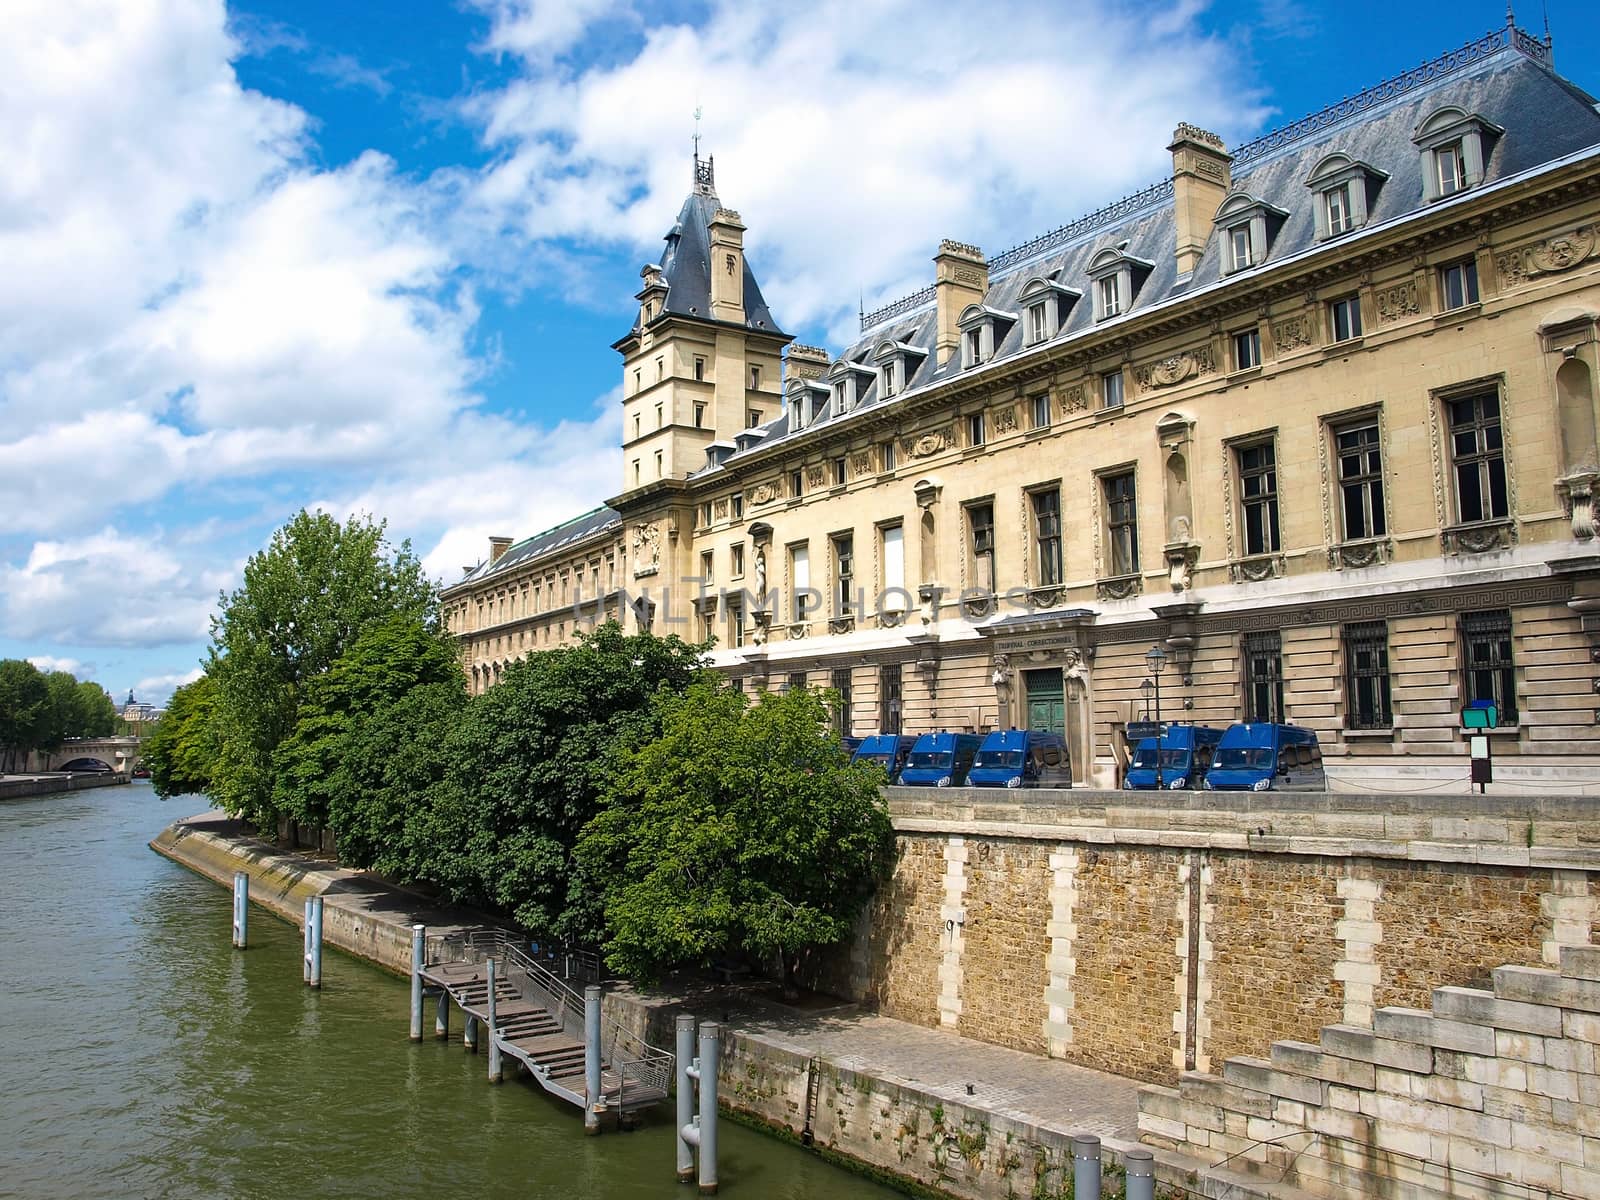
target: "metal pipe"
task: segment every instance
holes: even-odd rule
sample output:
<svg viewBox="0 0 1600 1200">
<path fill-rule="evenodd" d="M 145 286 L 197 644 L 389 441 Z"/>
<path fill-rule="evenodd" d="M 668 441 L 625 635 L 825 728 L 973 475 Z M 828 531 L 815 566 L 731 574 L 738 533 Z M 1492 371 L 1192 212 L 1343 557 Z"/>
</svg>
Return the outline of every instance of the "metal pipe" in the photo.
<svg viewBox="0 0 1600 1200">
<path fill-rule="evenodd" d="M 692 1014 L 680 1014 L 676 1019 L 676 1084 L 675 1088 L 677 1140 L 676 1165 L 678 1182 L 689 1183 L 694 1179 L 694 1161 L 693 1144 L 688 1139 L 685 1132 L 692 1124 L 694 1113 L 694 1082 L 690 1074 L 696 1034 L 696 1020 Z"/>
<path fill-rule="evenodd" d="M 478 1020 L 471 1014 L 466 1012 L 465 1017 L 463 1035 L 463 1046 L 467 1051 L 476 1053 L 478 1049 Z"/>
<path fill-rule="evenodd" d="M 309 985 L 311 977 L 311 943 L 312 903 L 309 898 L 304 901 L 303 908 L 303 952 L 302 956 L 303 982 Z"/>
<path fill-rule="evenodd" d="M 449 1032 L 450 992 L 441 986 L 436 1004 L 435 1033 L 437 1039 L 448 1039 Z"/>
<path fill-rule="evenodd" d="M 490 1083 L 498 1083 L 503 1081 L 503 1072 L 500 1046 L 497 1037 L 498 1030 L 497 1007 L 497 979 L 496 960 L 491 956 L 487 962 L 488 995 L 487 1008 L 487 1016 L 489 1049 L 488 1056 L 488 1078 Z"/>
<path fill-rule="evenodd" d="M 1098 1137 L 1090 1135 L 1072 1137 L 1074 1176 L 1074 1200 L 1100 1200 L 1102 1176 L 1101 1163 L 1101 1143 Z"/>
<path fill-rule="evenodd" d="M 715 1195 L 718 1189 L 717 1170 L 717 1083 L 719 1052 L 719 1031 L 717 1023 L 709 1022 L 699 1028 L 699 1105 L 698 1122 L 700 1139 L 698 1155 L 698 1190 L 701 1195 Z"/>
<path fill-rule="evenodd" d="M 234 874 L 232 936 L 234 948 L 245 949 L 247 945 L 247 924 L 249 877 L 247 873 L 240 871 Z"/>
<path fill-rule="evenodd" d="M 313 988 L 320 988 L 322 974 L 324 900 L 319 896 L 309 900 L 308 942 L 307 983 Z"/>
<path fill-rule="evenodd" d="M 411 997 L 410 1030 L 410 1041 L 421 1041 L 423 1034 L 423 992 L 421 970 L 424 964 L 426 940 L 426 927 L 422 924 L 413 924 L 412 929 Z"/>
<path fill-rule="evenodd" d="M 590 984 L 585 990 L 584 1000 L 585 1048 L 584 1060 L 585 1066 L 585 1134 L 592 1136 L 600 1133 L 599 1114 L 603 1110 L 601 1044 L 601 988 Z"/>
<path fill-rule="evenodd" d="M 1155 1167 L 1153 1153 L 1147 1149 L 1131 1148 L 1122 1152 L 1122 1159 L 1126 1174 L 1125 1200 L 1155 1200 Z"/>
</svg>

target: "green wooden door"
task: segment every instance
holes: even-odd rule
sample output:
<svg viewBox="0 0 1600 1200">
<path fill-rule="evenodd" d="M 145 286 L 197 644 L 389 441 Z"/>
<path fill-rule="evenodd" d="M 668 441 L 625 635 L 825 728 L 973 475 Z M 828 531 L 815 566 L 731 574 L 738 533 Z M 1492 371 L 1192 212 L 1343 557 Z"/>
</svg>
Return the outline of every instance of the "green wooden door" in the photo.
<svg viewBox="0 0 1600 1200">
<path fill-rule="evenodd" d="M 1029 670 L 1024 673 L 1027 696 L 1027 729 L 1062 734 L 1066 732 L 1064 687 L 1060 670 Z"/>
</svg>

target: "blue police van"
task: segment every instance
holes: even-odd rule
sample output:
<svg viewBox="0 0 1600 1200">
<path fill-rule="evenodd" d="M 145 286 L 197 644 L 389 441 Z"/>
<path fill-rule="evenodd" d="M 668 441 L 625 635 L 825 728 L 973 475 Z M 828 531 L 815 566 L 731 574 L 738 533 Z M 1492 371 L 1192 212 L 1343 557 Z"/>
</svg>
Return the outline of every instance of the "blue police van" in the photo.
<svg viewBox="0 0 1600 1200">
<path fill-rule="evenodd" d="M 1200 788 L 1212 765 L 1215 753 L 1224 731 L 1209 727 L 1182 724 L 1168 725 L 1159 737 L 1147 736 L 1138 741 L 1124 780 L 1124 788 L 1137 790 Z"/>
<path fill-rule="evenodd" d="M 979 735 L 942 731 L 918 736 L 902 770 L 899 781 L 902 785 L 917 786 L 956 787 L 964 785 L 981 740 Z"/>
<path fill-rule="evenodd" d="M 898 782 L 901 771 L 917 738 L 909 735 L 879 733 L 864 737 L 852 753 L 851 762 L 875 762 L 886 771 L 889 783 L 894 784 Z"/>
<path fill-rule="evenodd" d="M 1326 790 L 1327 784 L 1319 742 L 1314 731 L 1293 725 L 1260 723 L 1237 723 L 1227 729 L 1218 745 L 1213 765 L 1202 784 L 1206 790 Z"/>
<path fill-rule="evenodd" d="M 974 758 L 968 781 L 971 786 L 1016 788 L 1045 786 L 1067 788 L 1071 786 L 1070 754 L 1065 740 L 1059 733 L 1013 729 L 992 731 L 985 736 Z"/>
</svg>

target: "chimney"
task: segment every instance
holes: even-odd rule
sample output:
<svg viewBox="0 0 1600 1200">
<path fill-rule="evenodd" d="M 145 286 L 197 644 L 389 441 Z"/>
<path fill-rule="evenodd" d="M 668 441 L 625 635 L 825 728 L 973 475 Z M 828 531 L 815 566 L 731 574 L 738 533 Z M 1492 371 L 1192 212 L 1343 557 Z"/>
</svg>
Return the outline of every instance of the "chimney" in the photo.
<svg viewBox="0 0 1600 1200">
<path fill-rule="evenodd" d="M 986 259 L 978 247 L 943 239 L 934 260 L 937 319 L 936 359 L 938 364 L 943 365 L 959 350 L 960 342 L 959 318 L 963 310 L 972 304 L 981 302 L 988 289 L 988 267 Z"/>
<path fill-rule="evenodd" d="M 788 348 L 786 356 L 786 380 L 814 380 L 822 377 L 827 371 L 830 361 L 827 351 L 821 348 L 799 344 L 791 344 Z"/>
<path fill-rule="evenodd" d="M 744 266 L 742 237 L 746 228 L 735 211 L 718 207 L 709 224 L 710 270 L 710 314 L 713 319 L 741 326 L 745 323 L 743 274 Z"/>
<path fill-rule="evenodd" d="M 1231 186 L 1230 166 L 1233 159 L 1225 152 L 1223 140 L 1218 135 L 1180 122 L 1168 148 L 1173 155 L 1173 171 L 1177 267 L 1180 277 L 1189 275 L 1198 263 L 1211 233 L 1216 212 Z"/>
<path fill-rule="evenodd" d="M 490 536 L 489 541 L 490 548 L 489 555 L 489 562 L 492 566 L 503 556 L 513 543 L 513 539 L 509 537 L 497 536 Z"/>
</svg>

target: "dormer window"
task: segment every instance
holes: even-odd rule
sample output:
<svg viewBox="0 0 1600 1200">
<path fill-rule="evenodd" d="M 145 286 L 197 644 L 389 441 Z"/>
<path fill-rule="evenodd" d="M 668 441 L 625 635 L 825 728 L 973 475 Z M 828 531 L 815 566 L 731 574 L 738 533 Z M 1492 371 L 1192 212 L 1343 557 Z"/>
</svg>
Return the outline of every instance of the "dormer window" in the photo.
<svg viewBox="0 0 1600 1200">
<path fill-rule="evenodd" d="M 829 387 L 820 394 L 825 400 L 831 391 L 834 415 L 838 416 L 853 410 L 865 396 L 869 388 L 877 379 L 877 372 L 860 362 L 841 359 L 833 365 L 829 372 Z"/>
<path fill-rule="evenodd" d="M 1019 295 L 1019 304 L 1023 312 L 1023 331 L 1025 344 L 1031 346 L 1053 339 L 1065 324 L 1073 303 L 1082 296 L 1076 289 L 1064 286 L 1051 277 L 1035 277 L 1026 284 Z"/>
<path fill-rule="evenodd" d="M 876 345 L 873 357 L 877 365 L 877 380 L 880 398 L 887 398 L 899 394 L 908 387 L 926 353 L 920 348 L 909 343 L 887 340 Z"/>
<path fill-rule="evenodd" d="M 830 397 L 830 389 L 821 383 L 803 379 L 792 379 L 785 388 L 785 397 L 789 415 L 789 422 L 791 431 L 805 428 L 814 421 Z"/>
<path fill-rule="evenodd" d="M 1370 206 L 1376 201 L 1377 193 L 1388 176 L 1385 172 L 1342 153 L 1332 153 L 1321 159 L 1305 182 L 1315 196 L 1314 214 L 1318 238 L 1325 240 L 1364 227 L 1368 221 Z"/>
<path fill-rule="evenodd" d="M 1130 310 L 1141 286 L 1153 268 L 1154 263 L 1132 256 L 1125 251 L 1128 243 L 1124 242 L 1114 247 L 1107 247 L 1096 253 L 1089 263 L 1088 273 L 1094 285 L 1095 320 L 1102 321 L 1122 314 Z"/>
<path fill-rule="evenodd" d="M 1485 177 L 1485 165 L 1495 139 L 1505 132 L 1502 128 L 1456 106 L 1446 106 L 1433 113 L 1416 128 L 1412 139 L 1423 155 L 1424 200 L 1440 200 L 1481 184 Z"/>
<path fill-rule="evenodd" d="M 1016 314 L 1000 310 L 981 304 L 967 306 L 957 321 L 962 334 L 962 365 L 964 369 L 974 367 L 993 359 L 1006 334 L 1017 319 Z"/>
<path fill-rule="evenodd" d="M 1225 232 L 1223 274 L 1232 274 L 1260 264 L 1267 259 L 1272 242 L 1288 215 L 1286 211 L 1241 191 L 1232 193 L 1224 199 L 1215 216 L 1215 224 Z"/>
</svg>

